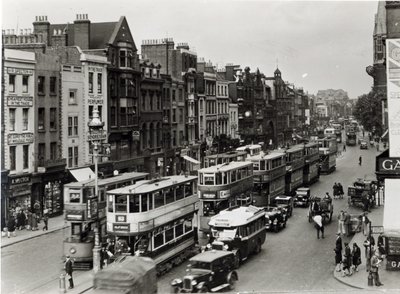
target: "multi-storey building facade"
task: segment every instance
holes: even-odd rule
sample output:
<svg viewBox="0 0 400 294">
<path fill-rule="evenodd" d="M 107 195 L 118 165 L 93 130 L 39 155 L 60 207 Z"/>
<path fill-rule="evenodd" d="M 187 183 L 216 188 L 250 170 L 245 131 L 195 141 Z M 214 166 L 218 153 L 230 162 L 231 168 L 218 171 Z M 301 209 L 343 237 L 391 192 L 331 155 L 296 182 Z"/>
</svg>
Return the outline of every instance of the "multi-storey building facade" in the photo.
<svg viewBox="0 0 400 294">
<path fill-rule="evenodd" d="M 6 195 L 2 195 L 2 201 L 4 196 L 2 216 L 6 218 L 8 215 L 8 209 L 19 206 L 26 209 L 32 205 L 31 193 L 32 177 L 34 170 L 34 139 L 36 126 L 34 122 L 35 100 L 35 81 L 37 77 L 35 70 L 36 61 L 35 53 L 9 49 L 5 49 L 4 52 L 3 82 L 4 92 L 2 96 L 2 111 L 3 121 L 2 130 L 3 134 L 2 147 L 4 158 L 2 169 L 9 171 L 7 182 Z"/>
<path fill-rule="evenodd" d="M 217 91 L 216 89 L 217 111 L 217 134 L 218 136 L 222 134 L 228 135 L 230 133 L 229 120 L 229 81 L 225 80 L 225 75 L 220 72 L 216 72 L 216 85 Z M 225 70 L 222 71 L 225 72 Z"/>
</svg>

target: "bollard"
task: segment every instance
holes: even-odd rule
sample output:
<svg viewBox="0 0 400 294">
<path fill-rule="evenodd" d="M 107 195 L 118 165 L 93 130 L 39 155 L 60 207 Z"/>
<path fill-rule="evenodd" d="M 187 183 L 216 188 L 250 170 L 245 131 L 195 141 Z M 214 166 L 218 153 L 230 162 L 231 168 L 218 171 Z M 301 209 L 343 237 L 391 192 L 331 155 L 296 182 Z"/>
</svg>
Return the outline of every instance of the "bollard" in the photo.
<svg viewBox="0 0 400 294">
<path fill-rule="evenodd" d="M 373 286 L 373 277 L 371 272 L 370 270 L 368 277 L 368 286 Z"/>
<path fill-rule="evenodd" d="M 60 274 L 59 283 L 59 293 L 66 293 L 66 289 L 65 274 Z"/>
</svg>

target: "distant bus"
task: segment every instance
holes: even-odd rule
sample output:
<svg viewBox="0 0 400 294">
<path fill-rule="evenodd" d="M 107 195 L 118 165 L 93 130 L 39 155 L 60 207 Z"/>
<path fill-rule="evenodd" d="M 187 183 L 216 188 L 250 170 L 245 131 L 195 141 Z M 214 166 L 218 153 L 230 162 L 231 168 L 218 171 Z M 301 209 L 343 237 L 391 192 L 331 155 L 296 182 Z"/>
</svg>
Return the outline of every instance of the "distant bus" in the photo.
<svg viewBox="0 0 400 294">
<path fill-rule="evenodd" d="M 220 212 L 219 214 L 212 217 L 209 223 L 212 235 L 209 241 L 214 241 L 212 244 L 214 249 L 218 249 L 220 250 L 227 249 L 235 253 L 235 264 L 237 268 L 241 261 L 247 259 L 251 253 L 259 253 L 266 238 L 266 229 L 265 225 L 266 221 L 265 214 L 266 214 L 265 209 L 249 205 L 248 207 L 234 207 Z"/>
<path fill-rule="evenodd" d="M 324 135 L 327 137 L 336 137 L 335 128 L 331 127 L 333 128 L 328 128 L 324 129 Z"/>
<path fill-rule="evenodd" d="M 333 172 L 336 168 L 336 160 L 337 146 L 337 142 L 335 138 L 325 138 L 323 139 L 319 139 L 318 142 L 319 146 L 320 162 L 320 171 L 321 173 L 325 173 L 327 174 Z"/>
<path fill-rule="evenodd" d="M 236 148 L 236 151 L 245 151 L 252 156 L 255 155 L 260 154 L 262 150 L 262 146 L 258 144 L 253 144 L 255 145 L 249 145 L 243 146 Z"/>
<path fill-rule="evenodd" d="M 198 172 L 198 195 L 200 200 L 199 217 L 200 222 L 199 229 L 204 232 L 208 232 L 209 228 L 208 224 L 211 216 L 218 214 L 220 211 L 236 205 L 244 205 L 252 203 L 253 173 L 253 166 L 251 162 L 246 161 L 244 162 L 232 162 L 201 169 Z"/>
<path fill-rule="evenodd" d="M 304 145 L 300 144 L 293 146 L 286 151 L 286 165 L 285 188 L 285 195 L 294 195 L 297 188 L 303 185 L 303 170 L 305 163 Z"/>
<path fill-rule="evenodd" d="M 303 183 L 306 187 L 310 185 L 314 182 L 318 181 L 319 177 L 319 152 L 318 143 L 316 142 L 311 142 L 305 145 L 305 164 L 303 170 Z"/>
<path fill-rule="evenodd" d="M 228 163 L 234 161 L 245 161 L 247 156 L 248 155 L 246 151 L 229 151 L 229 152 L 218 154 L 209 155 L 205 157 L 204 162 L 204 167 L 208 167 L 218 165 L 216 164 L 221 164 Z"/>
</svg>

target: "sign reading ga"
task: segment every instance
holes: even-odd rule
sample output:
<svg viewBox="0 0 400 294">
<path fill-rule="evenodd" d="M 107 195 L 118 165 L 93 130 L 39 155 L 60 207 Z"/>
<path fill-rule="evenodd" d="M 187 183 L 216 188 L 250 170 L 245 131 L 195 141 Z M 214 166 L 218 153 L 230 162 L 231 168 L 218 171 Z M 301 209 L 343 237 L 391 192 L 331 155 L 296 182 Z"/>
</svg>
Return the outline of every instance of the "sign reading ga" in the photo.
<svg viewBox="0 0 400 294">
<path fill-rule="evenodd" d="M 391 157 L 387 158 L 380 158 L 378 159 L 378 163 L 377 170 L 382 173 L 391 174 L 399 174 L 400 176 L 400 157 Z"/>
</svg>

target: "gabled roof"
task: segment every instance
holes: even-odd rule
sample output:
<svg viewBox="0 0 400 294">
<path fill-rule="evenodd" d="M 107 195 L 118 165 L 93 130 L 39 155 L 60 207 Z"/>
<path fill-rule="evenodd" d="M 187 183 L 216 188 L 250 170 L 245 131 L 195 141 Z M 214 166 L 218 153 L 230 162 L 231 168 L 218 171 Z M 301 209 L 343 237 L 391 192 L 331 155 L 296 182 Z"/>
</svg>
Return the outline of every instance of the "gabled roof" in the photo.
<svg viewBox="0 0 400 294">
<path fill-rule="evenodd" d="M 110 40 L 113 33 L 117 24 L 117 22 L 106 22 L 102 23 L 91 23 L 90 40 L 90 49 L 100 49 L 105 48 L 107 43 L 111 43 Z"/>
<path fill-rule="evenodd" d="M 379 1 L 378 4 L 377 12 L 375 15 L 375 20 L 374 35 L 386 35 L 387 31 L 386 24 L 386 11 L 385 4 L 386 6 L 386 1 Z"/>
</svg>

